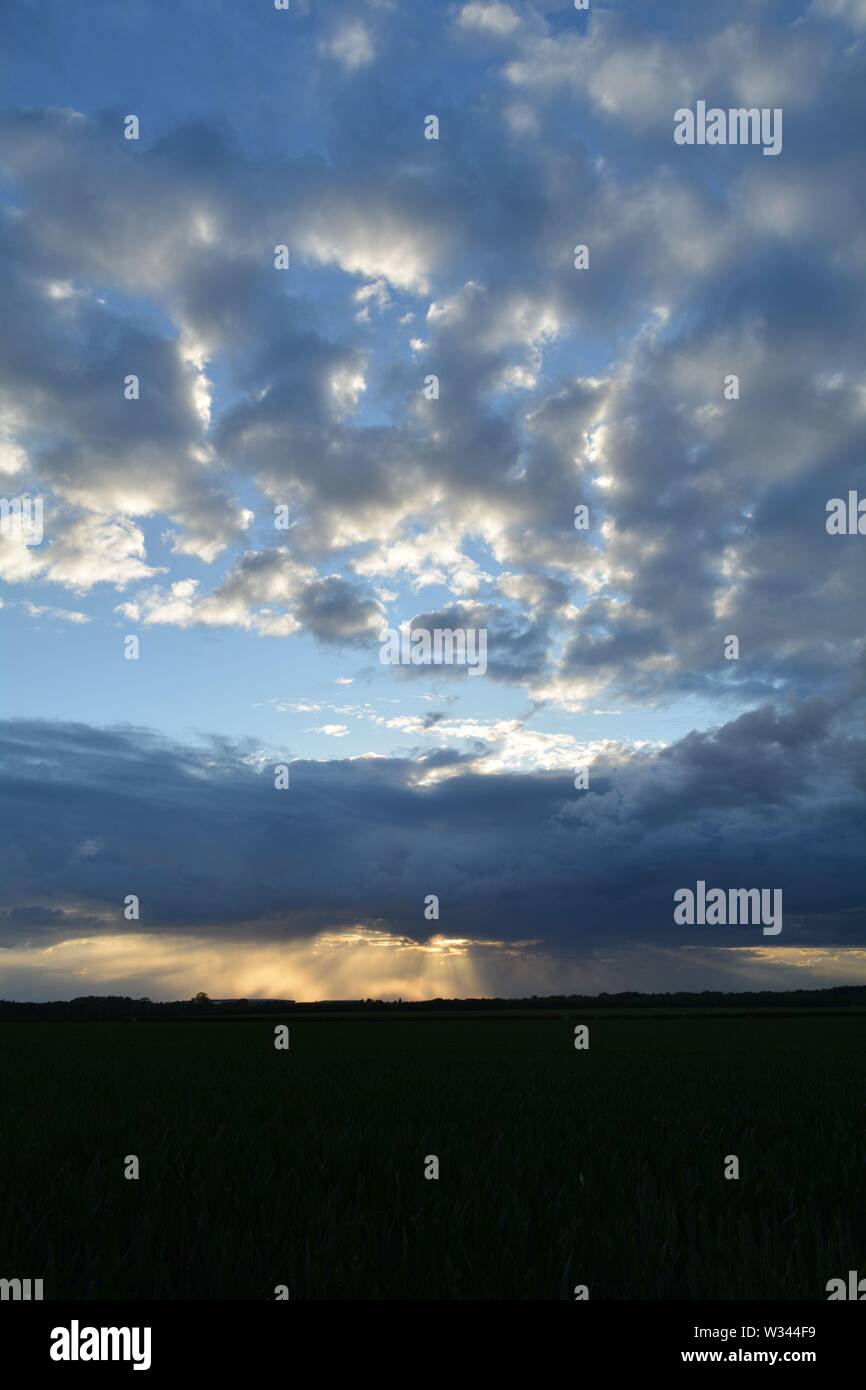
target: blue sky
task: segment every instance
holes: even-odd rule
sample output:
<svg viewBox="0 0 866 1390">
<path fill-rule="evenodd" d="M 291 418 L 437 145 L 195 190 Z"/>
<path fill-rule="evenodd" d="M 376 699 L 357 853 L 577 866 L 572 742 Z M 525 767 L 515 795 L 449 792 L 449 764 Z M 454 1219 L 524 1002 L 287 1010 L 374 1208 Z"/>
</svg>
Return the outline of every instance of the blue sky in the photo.
<svg viewBox="0 0 866 1390">
<path fill-rule="evenodd" d="M 357 994 L 747 986 L 861 979 L 864 972 L 862 844 L 863 537 L 826 534 L 826 501 L 865 486 L 863 152 L 866 7 L 862 0 L 736 0 L 729 5 L 519 2 L 244 5 L 188 0 L 70 6 L 19 2 L 0 19 L 0 272 L 9 333 L 0 357 L 0 480 L 7 496 L 44 497 L 43 543 L 0 535 L 0 622 L 11 665 L 0 704 L 10 838 L 0 945 L 9 991 L 45 997 L 96 988 L 152 993 Z M 784 937 L 767 943 L 759 929 L 674 929 L 672 889 L 717 875 L 725 887 L 782 886 L 787 908 Z M 404 625 L 486 630 L 487 674 L 382 665 L 380 633 Z M 675 145 L 674 110 L 697 103 L 782 110 L 783 149 Z M 280 760 L 293 766 L 288 838 L 271 780 Z M 116 907 L 138 884 L 144 909 L 134 929 Z M 140 377 L 140 400 L 123 399 L 126 374 Z M 590 506 L 589 530 L 573 527 L 576 504 Z M 589 270 L 574 269 L 575 245 L 590 247 Z M 575 767 L 591 768 L 590 790 L 574 789 Z M 440 897 L 440 918 L 423 917 L 426 894 Z M 139 117 L 140 139 L 122 138 L 127 115 Z M 274 507 L 286 504 L 291 528 L 275 530 Z M 728 634 L 740 639 L 739 661 L 723 658 Z M 724 399 L 727 374 L 739 376 L 739 400 Z M 290 269 L 273 267 L 278 244 L 290 247 Z M 139 660 L 123 660 L 127 635 L 140 640 Z"/>
</svg>

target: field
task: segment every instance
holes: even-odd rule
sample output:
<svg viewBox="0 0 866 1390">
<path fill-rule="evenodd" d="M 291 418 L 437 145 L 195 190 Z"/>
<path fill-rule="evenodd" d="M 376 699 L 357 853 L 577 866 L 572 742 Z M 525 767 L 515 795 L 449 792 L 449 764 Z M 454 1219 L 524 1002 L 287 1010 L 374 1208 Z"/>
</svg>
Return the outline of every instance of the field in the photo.
<svg viewBox="0 0 866 1390">
<path fill-rule="evenodd" d="M 270 1299 L 279 1283 L 295 1298 L 467 1298 L 572 1299 L 575 1284 L 588 1284 L 591 1299 L 826 1298 L 826 1280 L 866 1266 L 866 1053 L 863 1015 L 839 1012 L 788 1016 L 543 1016 L 488 1019 L 292 1020 L 288 1052 L 273 1048 L 274 1021 L 95 1024 L 0 1024 L 0 1276 L 44 1278 L 46 1298 Z M 576 1022 L 590 1024 L 590 1050 L 574 1050 Z M 124 1159 L 132 1153 L 140 1159 L 140 1180 L 124 1179 Z M 439 1156 L 439 1181 L 423 1177 L 427 1155 Z M 727 1155 L 739 1157 L 740 1179 L 723 1178 Z"/>
</svg>

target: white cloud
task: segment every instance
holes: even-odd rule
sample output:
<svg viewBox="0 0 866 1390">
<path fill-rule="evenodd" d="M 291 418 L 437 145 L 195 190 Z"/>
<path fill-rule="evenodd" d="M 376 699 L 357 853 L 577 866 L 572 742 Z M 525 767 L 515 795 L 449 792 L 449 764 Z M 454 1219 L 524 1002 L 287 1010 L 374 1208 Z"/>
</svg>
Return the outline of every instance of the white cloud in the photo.
<svg viewBox="0 0 866 1390">
<path fill-rule="evenodd" d="M 370 63 L 375 55 L 374 43 L 369 31 L 361 20 L 354 19 L 347 22 L 335 32 L 333 36 L 322 44 L 322 51 L 342 65 L 346 71 L 352 72 Z"/>
<path fill-rule="evenodd" d="M 413 224 L 400 208 L 378 204 L 370 199 L 354 201 L 339 195 L 320 200 L 318 208 L 310 209 L 299 229 L 298 238 L 303 253 L 313 260 L 326 264 L 336 264 L 346 273 L 422 294 L 427 291 L 436 245 L 428 227 Z"/>
<path fill-rule="evenodd" d="M 27 453 L 20 445 L 10 438 L 0 438 L 0 473 L 12 475 L 20 471 L 27 465 Z"/>
<path fill-rule="evenodd" d="M 414 592 L 432 585 L 446 585 L 455 596 L 475 593 L 483 583 L 492 579 L 472 558 L 463 552 L 461 527 L 442 525 L 414 535 L 395 538 L 380 547 L 372 548 L 362 557 L 353 562 L 353 570 L 360 576 L 375 578 L 409 576 Z"/>
<path fill-rule="evenodd" d="M 85 624 L 91 621 L 90 617 L 83 612 L 47 606 L 41 606 L 28 602 L 24 605 L 31 617 L 47 617 L 76 624 Z"/>
<path fill-rule="evenodd" d="M 53 539 L 37 547 L 26 547 L 20 537 L 13 535 L 0 537 L 0 577 L 13 584 L 37 578 L 44 578 L 77 591 L 87 590 L 100 583 L 108 583 L 119 589 L 160 573 L 160 569 L 149 566 L 145 561 L 145 546 L 143 533 L 134 523 L 123 517 L 111 517 L 89 514 L 53 527 Z"/>
<path fill-rule="evenodd" d="M 820 17 L 837 18 L 848 23 L 857 30 L 866 28 L 866 0 L 813 0 L 812 12 Z"/>
<path fill-rule="evenodd" d="M 479 0 L 471 0 L 460 10 L 459 23 L 462 28 L 503 37 L 512 33 L 519 27 L 520 21 L 512 8 L 499 0 L 488 0 L 487 4 Z"/>
<path fill-rule="evenodd" d="M 487 721 L 471 718 L 444 718 L 430 722 L 422 716 L 400 715 L 384 721 L 386 727 L 445 746 L 466 741 L 474 745 L 482 743 L 486 746 L 483 752 L 468 761 L 472 772 L 484 775 L 521 771 L 562 771 L 573 776 L 574 769 L 588 767 L 602 755 L 608 762 L 628 754 L 641 745 L 607 739 L 581 740 L 568 733 L 550 733 L 526 728 L 522 721 L 515 719 Z M 421 773 L 422 780 L 440 780 L 445 777 L 465 774 L 468 765 L 463 763 L 425 770 Z"/>
</svg>

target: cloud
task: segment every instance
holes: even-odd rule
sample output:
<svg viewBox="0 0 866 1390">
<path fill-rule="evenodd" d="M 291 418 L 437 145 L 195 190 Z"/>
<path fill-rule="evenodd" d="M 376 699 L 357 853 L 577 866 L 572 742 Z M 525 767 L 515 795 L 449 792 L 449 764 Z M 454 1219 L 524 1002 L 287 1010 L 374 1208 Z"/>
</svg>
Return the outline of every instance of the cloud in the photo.
<svg viewBox="0 0 866 1390">
<path fill-rule="evenodd" d="M 444 163 L 419 131 L 393 122 L 385 97 L 373 118 L 395 144 L 360 167 L 356 151 L 336 146 L 332 161 L 256 158 L 213 123 L 171 128 L 132 157 L 117 137 L 116 118 L 63 111 L 7 113 L 0 122 L 0 152 L 17 204 L 2 226 L 2 257 L 12 325 L 0 412 L 15 480 L 44 485 L 51 514 L 64 519 L 37 553 L 0 537 L 1 573 L 13 584 L 53 583 L 80 593 L 105 583 L 124 590 L 167 573 L 167 581 L 128 600 L 145 622 L 234 626 L 284 639 L 307 628 L 329 643 L 364 644 L 379 622 L 381 601 L 357 586 L 365 579 L 445 587 L 439 606 L 499 598 L 500 655 L 491 672 L 560 707 L 698 695 L 728 708 L 790 689 L 843 685 L 857 646 L 845 595 L 857 593 L 860 556 L 828 541 L 821 522 L 825 499 L 863 484 L 864 400 L 858 353 L 862 155 L 847 143 L 830 152 L 802 137 L 771 176 L 744 160 L 723 168 L 716 187 L 668 141 L 637 166 L 604 126 L 589 131 L 603 158 L 577 140 L 565 143 L 543 102 L 526 151 L 503 151 L 499 113 L 456 108 L 448 114 L 452 156 Z M 640 118 L 644 100 L 635 76 L 595 62 L 640 63 L 665 94 L 679 69 L 702 81 L 760 54 L 769 90 L 787 100 L 810 42 L 818 43 L 814 83 L 801 93 L 832 126 L 836 101 L 855 100 L 847 74 L 839 97 L 821 86 L 834 35 L 794 26 L 779 44 L 752 19 L 655 30 L 649 46 L 607 11 L 565 35 L 507 24 L 501 7 L 463 6 L 460 26 L 496 23 L 524 64 L 574 48 L 576 73 L 607 120 L 635 92 L 623 121 Z M 358 336 L 357 303 L 400 318 L 408 294 L 425 322 L 423 367 L 403 348 Z M 279 502 L 292 505 L 292 559 L 275 559 L 253 522 Z M 346 277 L 341 309 L 322 313 L 297 271 Z M 618 339 L 606 365 L 562 373 L 581 341 L 606 341 Z M 774 599 L 793 545 L 803 559 L 799 599 L 782 610 Z M 212 565 L 229 549 L 226 570 L 187 589 L 186 557 Z M 736 631 L 749 658 L 735 670 L 718 658 L 725 633 Z M 159 517 L 166 554 L 148 556 L 141 521 Z M 589 273 L 577 274 L 570 261 L 579 232 L 593 254 Z M 273 269 L 272 247 L 290 242 L 294 268 L 283 277 Z M 804 228 L 827 249 L 819 263 L 798 243 Z M 737 368 L 741 400 L 724 402 L 721 382 Z M 141 399 L 125 401 L 120 384 L 136 367 Z M 591 505 L 590 531 L 574 533 L 574 506 Z M 440 399 L 427 401 L 421 388 L 428 370 L 440 378 Z"/>
<path fill-rule="evenodd" d="M 6 835 L 4 877 L 10 909 L 3 932 L 8 943 L 117 932 L 126 894 L 138 894 L 146 931 L 205 931 L 251 941 L 288 939 L 360 923 L 423 940 L 425 895 L 440 896 L 442 932 L 470 940 L 539 938 L 548 950 L 578 950 L 640 942 L 670 949 L 764 945 L 759 928 L 683 928 L 673 925 L 673 892 L 702 878 L 708 885 L 781 888 L 784 896 L 784 935 L 774 946 L 856 946 L 863 931 L 861 852 L 864 827 L 864 742 L 857 724 L 859 707 L 841 708 L 814 696 L 782 713 L 768 706 L 660 749 L 596 748 L 588 790 L 575 791 L 571 769 L 479 774 L 448 742 L 467 733 L 507 753 L 520 746 L 490 730 L 445 723 L 436 747 L 407 758 L 366 757 L 320 762 L 291 758 L 291 788 L 275 791 L 271 757 L 224 739 L 183 746 L 143 730 L 8 720 L 1 730 Z M 430 732 L 414 725 L 407 732 L 423 740 Z"/>
<path fill-rule="evenodd" d="M 813 0 L 811 10 L 816 16 L 841 20 L 857 30 L 866 29 L 866 0 Z"/>
<path fill-rule="evenodd" d="M 46 617 L 78 625 L 85 624 L 91 621 L 87 615 L 79 611 L 52 607 L 38 606 L 31 603 L 24 604 L 31 617 Z"/>
<path fill-rule="evenodd" d="M 483 3 L 479 0 L 471 0 L 460 9 L 458 23 L 465 29 L 498 36 L 507 36 L 519 27 L 520 20 L 510 5 L 493 0 L 489 3 Z"/>
<path fill-rule="evenodd" d="M 372 62 L 375 55 L 375 49 L 372 37 L 366 25 L 359 19 L 345 21 L 338 27 L 333 36 L 322 44 L 322 51 L 335 60 L 347 71 L 351 72 Z"/>
<path fill-rule="evenodd" d="M 636 127 L 671 127 L 674 110 L 710 93 L 722 105 L 752 104 L 760 92 L 760 105 L 794 108 L 811 103 L 818 89 L 818 75 L 830 59 L 827 44 L 812 28 L 761 24 L 743 6 L 723 15 L 720 27 L 689 22 L 659 27 L 651 10 L 628 16 L 612 9 L 594 9 L 587 28 L 554 33 L 535 30 L 521 35 L 504 71 L 513 87 L 545 93 L 558 92 L 586 98 L 604 115 Z"/>
<path fill-rule="evenodd" d="M 304 628 L 325 643 L 365 645 L 380 629 L 384 611 L 379 601 L 364 594 L 358 586 L 335 575 L 319 577 L 311 567 L 295 562 L 285 547 L 247 552 L 210 595 L 199 595 L 199 580 L 176 581 L 165 590 L 157 586 L 140 592 L 133 600 L 118 606 L 118 611 L 131 620 L 148 625 L 235 627 L 277 637 L 286 636 Z"/>
<path fill-rule="evenodd" d="M 88 514 L 76 517 L 67 513 L 62 525 L 52 524 L 50 512 L 45 546 L 28 546 L 20 535 L 0 536 L 0 577 L 13 584 L 42 577 L 77 592 L 85 592 L 100 583 L 109 583 L 119 590 L 160 572 L 145 563 L 144 538 L 140 528 L 126 518 Z"/>
</svg>

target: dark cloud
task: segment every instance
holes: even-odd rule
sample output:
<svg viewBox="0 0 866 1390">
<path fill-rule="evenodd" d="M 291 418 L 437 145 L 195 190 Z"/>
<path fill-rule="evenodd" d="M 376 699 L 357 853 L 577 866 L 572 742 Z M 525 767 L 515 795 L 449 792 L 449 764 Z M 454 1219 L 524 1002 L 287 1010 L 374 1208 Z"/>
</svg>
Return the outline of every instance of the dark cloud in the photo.
<svg viewBox="0 0 866 1390">
<path fill-rule="evenodd" d="M 432 668 L 437 674 L 458 678 L 482 679 L 485 675 L 497 680 L 520 681 L 539 675 L 544 669 L 549 637 L 549 627 L 543 620 L 532 621 L 516 617 L 512 612 L 496 604 L 473 603 L 454 605 L 446 609 L 421 613 L 412 618 L 409 627 L 410 633 L 428 633 L 432 642 L 435 631 L 465 633 L 467 664 L 438 662 L 433 664 L 402 665 L 398 670 L 408 676 L 429 677 Z M 469 677 L 473 666 L 485 664 L 486 669 L 481 676 Z M 486 657 L 481 661 L 481 637 L 486 643 Z"/>
<path fill-rule="evenodd" d="M 354 643 L 364 646 L 369 645 L 371 638 L 381 628 L 384 617 L 382 605 L 364 594 L 358 585 L 349 583 L 337 576 L 331 576 L 305 585 L 301 590 L 295 611 L 297 617 L 312 634 L 323 641 L 334 643 Z"/>
<path fill-rule="evenodd" d="M 472 938 L 519 939 L 531 936 L 564 950 L 639 941 L 661 945 L 761 945 L 760 928 L 681 928 L 673 925 L 673 892 L 704 878 L 708 886 L 783 889 L 785 929 L 773 945 L 845 945 L 862 939 L 865 740 L 848 725 L 849 715 L 816 697 L 783 713 L 766 707 L 662 750 L 594 764 L 589 792 L 575 792 L 569 773 L 483 775 L 465 770 L 443 749 L 428 758 L 291 761 L 289 790 L 275 790 L 272 761 L 222 739 L 199 747 L 177 745 L 146 731 L 11 721 L 2 726 L 5 818 L 4 881 L 12 901 L 3 924 L 6 944 L 71 932 L 77 912 L 107 930 L 120 930 L 125 895 L 139 895 L 144 931 L 208 927 L 250 940 L 299 936 L 321 927 L 373 923 L 420 938 L 429 934 L 422 903 L 429 892 L 440 895 L 442 930 Z M 74 913 L 58 924 L 60 906 Z"/>
</svg>

